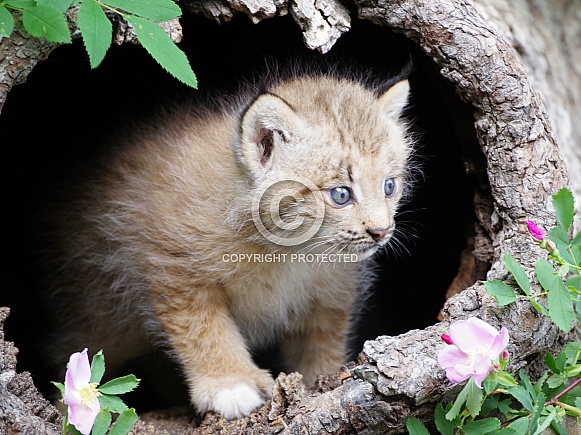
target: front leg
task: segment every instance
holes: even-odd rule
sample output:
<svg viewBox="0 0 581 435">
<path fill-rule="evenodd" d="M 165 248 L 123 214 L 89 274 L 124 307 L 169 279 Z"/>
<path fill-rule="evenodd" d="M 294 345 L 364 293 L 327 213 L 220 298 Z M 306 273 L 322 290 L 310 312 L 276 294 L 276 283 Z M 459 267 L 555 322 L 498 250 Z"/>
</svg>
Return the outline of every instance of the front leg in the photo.
<svg viewBox="0 0 581 435">
<path fill-rule="evenodd" d="M 306 386 L 313 386 L 318 374 L 328 374 L 337 372 L 345 361 L 347 353 L 347 344 L 351 313 L 350 307 L 346 308 L 338 306 L 328 307 L 314 303 L 315 307 L 305 317 L 293 333 L 288 335 L 283 341 L 282 353 L 289 370 L 295 370 L 302 374 Z"/>
<path fill-rule="evenodd" d="M 195 289 L 190 291 L 166 290 L 157 298 L 156 309 L 167 339 L 182 367 L 189 387 L 191 402 L 199 412 L 214 411 L 219 412 L 227 419 L 239 418 L 249 414 L 271 396 L 274 380 L 266 370 L 259 369 L 252 360 L 244 339 L 228 311 L 225 297 L 220 287 Z"/>
</svg>

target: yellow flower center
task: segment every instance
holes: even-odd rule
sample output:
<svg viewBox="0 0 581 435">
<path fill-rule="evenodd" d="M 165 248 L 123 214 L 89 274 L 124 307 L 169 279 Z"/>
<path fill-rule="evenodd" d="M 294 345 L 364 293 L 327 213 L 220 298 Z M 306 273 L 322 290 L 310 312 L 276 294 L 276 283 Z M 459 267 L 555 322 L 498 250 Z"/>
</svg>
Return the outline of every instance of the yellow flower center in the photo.
<svg viewBox="0 0 581 435">
<path fill-rule="evenodd" d="M 80 393 L 81 403 L 87 406 L 93 403 L 101 394 L 97 388 L 97 383 L 90 383 L 85 386 L 81 388 Z"/>
</svg>

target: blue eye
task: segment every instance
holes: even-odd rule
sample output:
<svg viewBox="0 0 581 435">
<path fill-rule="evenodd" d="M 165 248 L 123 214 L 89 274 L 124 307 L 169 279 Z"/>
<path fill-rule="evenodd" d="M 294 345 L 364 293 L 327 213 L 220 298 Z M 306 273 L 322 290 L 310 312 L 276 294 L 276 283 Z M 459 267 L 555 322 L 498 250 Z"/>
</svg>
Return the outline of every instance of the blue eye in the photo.
<svg viewBox="0 0 581 435">
<path fill-rule="evenodd" d="M 337 187 L 335 188 L 334 188 L 330 191 L 330 195 L 332 199 L 337 205 L 342 206 L 346 204 L 350 201 L 351 193 L 349 189 L 345 187 Z"/>
<path fill-rule="evenodd" d="M 397 190 L 397 186 L 396 182 L 394 178 L 389 178 L 385 180 L 384 186 L 384 190 L 386 197 L 390 197 L 394 195 L 395 194 Z"/>
</svg>

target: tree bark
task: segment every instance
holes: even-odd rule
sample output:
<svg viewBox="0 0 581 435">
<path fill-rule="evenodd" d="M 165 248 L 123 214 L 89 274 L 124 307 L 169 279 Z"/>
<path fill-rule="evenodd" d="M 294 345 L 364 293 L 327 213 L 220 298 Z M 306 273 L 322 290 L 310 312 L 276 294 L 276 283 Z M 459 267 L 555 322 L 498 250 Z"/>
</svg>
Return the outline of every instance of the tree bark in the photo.
<svg viewBox="0 0 581 435">
<path fill-rule="evenodd" d="M 557 5 L 532 0 L 507 3 L 495 0 L 476 0 L 475 4 L 458 0 L 355 0 L 360 17 L 402 33 L 420 46 L 439 67 L 441 74 L 453 83 L 459 96 L 474 107 L 476 132 L 487 163 L 490 204 L 476 213 L 479 227 L 474 250 L 489 253 L 492 265 L 487 278 L 508 280 L 509 276 L 500 259 L 508 252 L 532 274 L 534 261 L 545 254 L 528 238 L 525 221 L 529 217 L 547 228 L 555 223 L 549 197 L 570 181 L 561 155 L 565 157 L 571 168 L 579 168 L 581 125 L 573 122 L 572 115 L 579 112 L 581 72 L 578 65 L 581 27 L 578 22 L 557 34 L 538 25 L 539 21 L 554 29 L 559 20 L 581 13 L 578 2 L 563 0 Z M 547 350 L 560 346 L 565 338 L 554 325 L 521 301 L 501 310 L 478 282 L 448 301 L 443 310 L 444 322 L 420 331 L 411 331 L 397 337 L 380 337 L 365 344 L 358 362 L 339 375 L 322 377 L 315 391 L 306 391 L 298 374 L 280 375 L 277 380 L 272 401 L 250 417 L 230 422 L 210 413 L 201 422 L 177 410 L 144 415 L 134 428 L 134 433 L 158 433 L 164 429 L 174 433 L 334 433 L 400 433 L 405 431 L 405 419 L 412 415 L 428 421 L 437 402 L 450 399 L 460 388 L 448 383 L 435 357 L 442 345 L 439 338 L 451 321 L 477 316 L 497 327 L 506 326 L 510 333 L 511 371 L 525 366 L 532 371 Z M 238 0 L 206 0 L 188 3 L 192 9 L 218 20 L 228 21 L 236 11 L 243 11 L 258 20 L 290 11 L 303 30 L 307 44 L 324 52 L 349 28 L 349 18 L 344 6 L 337 0 L 286 3 L 282 1 Z M 0 108 L 12 86 L 23 81 L 30 70 L 55 47 L 18 32 L 0 45 Z M 20 375 L 14 374 L 14 352 L 5 350 L 0 353 L 0 391 L 10 391 L 10 386 Z M 11 394 L 0 394 L 0 427 L 17 427 L 10 410 L 26 412 L 26 406 L 18 404 Z M 46 422 L 42 433 L 55 433 L 53 410 L 48 419 L 31 414 Z M 576 170 L 573 187 L 581 199 L 581 181 Z M 547 115 L 541 93 L 555 122 L 555 133 Z M 10 344 L 0 343 L 0 349 L 13 349 Z M 560 153 L 554 136 L 559 138 L 562 148 Z M 562 88 L 558 84 L 564 81 L 572 86 Z M 537 35 L 530 29 L 542 29 Z"/>
</svg>

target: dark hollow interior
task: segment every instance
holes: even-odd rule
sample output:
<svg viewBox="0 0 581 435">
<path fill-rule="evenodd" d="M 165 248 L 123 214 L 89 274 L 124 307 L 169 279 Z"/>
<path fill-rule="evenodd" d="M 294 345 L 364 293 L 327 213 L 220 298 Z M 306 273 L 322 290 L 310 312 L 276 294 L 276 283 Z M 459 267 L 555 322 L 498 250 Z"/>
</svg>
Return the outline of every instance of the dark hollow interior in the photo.
<svg viewBox="0 0 581 435">
<path fill-rule="evenodd" d="M 436 65 L 411 42 L 401 35 L 364 21 L 354 20 L 351 31 L 342 37 L 327 56 L 312 53 L 304 47 L 300 31 L 289 16 L 271 19 L 254 26 L 245 16 L 238 16 L 230 23 L 220 26 L 202 17 L 187 15 L 183 18 L 184 38 L 180 46 L 187 54 L 197 75 L 202 93 L 211 89 L 234 89 L 240 80 L 262 70 L 266 58 L 274 60 L 331 58 L 341 65 L 355 65 L 360 69 L 371 68 L 386 76 L 396 73 L 413 57 L 415 66 L 410 79 L 413 96 L 408 114 L 418 139 L 418 153 L 423 173 L 419 179 L 412 200 L 404 205 L 398 217 L 398 224 L 409 236 L 401 239 L 405 247 L 379 257 L 379 276 L 358 325 L 352 358 L 356 356 L 364 341 L 380 335 L 395 335 L 436 323 L 438 313 L 445 300 L 445 293 L 458 272 L 461 251 L 469 245 L 475 222 L 473 200 L 476 189 L 482 188 L 482 180 L 466 169 L 483 162 L 472 125 L 472 107 L 460 102 L 451 84 L 439 74 Z M 196 92 L 180 84 L 161 69 L 139 45 L 112 46 L 101 66 L 91 71 L 81 41 L 61 47 L 33 70 L 26 83 L 12 89 L 0 118 L 2 209 L 2 285 L 0 305 L 12 308 L 6 326 L 6 340 L 14 341 L 19 350 L 19 370 L 31 370 L 38 388 L 49 395 L 54 388 L 48 383 L 58 375 L 46 371 L 39 345 L 50 325 L 45 318 L 45 307 L 36 302 L 43 289 L 36 273 L 33 230 L 43 190 L 55 183 L 80 159 L 90 155 L 100 136 L 154 111 L 167 99 Z M 134 400 L 143 409 L 179 403 L 186 395 L 171 393 L 173 399 L 164 401 L 154 393 L 147 394 L 147 369 L 137 364 L 130 369 L 145 382 Z M 266 366 L 271 359 L 268 354 L 259 356 Z M 137 396 L 152 398 L 149 402 L 139 402 Z"/>
</svg>

